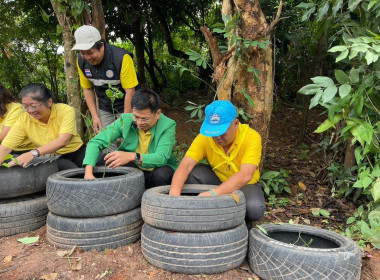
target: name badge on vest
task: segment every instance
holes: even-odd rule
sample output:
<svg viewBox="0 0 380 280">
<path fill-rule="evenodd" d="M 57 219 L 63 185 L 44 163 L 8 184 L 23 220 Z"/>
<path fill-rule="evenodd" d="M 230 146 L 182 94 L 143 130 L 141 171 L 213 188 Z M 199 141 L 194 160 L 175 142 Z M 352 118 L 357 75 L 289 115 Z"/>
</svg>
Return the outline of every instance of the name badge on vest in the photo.
<svg viewBox="0 0 380 280">
<path fill-rule="evenodd" d="M 92 77 L 92 74 L 90 69 L 85 69 L 85 73 L 86 77 Z"/>
<path fill-rule="evenodd" d="M 105 72 L 107 78 L 113 78 L 114 76 L 114 72 L 111 70 L 106 70 L 106 74 Z"/>
</svg>

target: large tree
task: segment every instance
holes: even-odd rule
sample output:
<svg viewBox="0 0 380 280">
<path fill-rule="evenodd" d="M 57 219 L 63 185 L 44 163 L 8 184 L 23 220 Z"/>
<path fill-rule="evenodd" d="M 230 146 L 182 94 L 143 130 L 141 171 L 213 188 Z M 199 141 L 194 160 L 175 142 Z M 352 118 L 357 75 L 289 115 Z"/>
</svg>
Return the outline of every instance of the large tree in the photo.
<svg viewBox="0 0 380 280">
<path fill-rule="evenodd" d="M 262 159 L 265 159 L 265 153 L 269 131 L 269 126 L 273 104 L 273 84 L 272 69 L 273 65 L 271 39 L 271 34 L 279 18 L 282 6 L 282 2 L 280 2 L 276 17 L 272 23 L 268 24 L 261 8 L 259 1 L 241 0 L 224 0 L 222 6 L 222 13 L 225 25 L 223 31 L 228 39 L 228 49 L 223 55 L 219 46 L 217 38 L 213 36 L 209 28 L 205 26 L 201 29 L 209 45 L 212 55 L 214 71 L 213 77 L 217 84 L 217 91 L 218 99 L 223 100 L 229 100 L 239 107 L 243 108 L 244 112 L 253 116 L 253 118 L 249 120 L 249 124 L 260 133 L 262 140 L 263 152 Z"/>
</svg>

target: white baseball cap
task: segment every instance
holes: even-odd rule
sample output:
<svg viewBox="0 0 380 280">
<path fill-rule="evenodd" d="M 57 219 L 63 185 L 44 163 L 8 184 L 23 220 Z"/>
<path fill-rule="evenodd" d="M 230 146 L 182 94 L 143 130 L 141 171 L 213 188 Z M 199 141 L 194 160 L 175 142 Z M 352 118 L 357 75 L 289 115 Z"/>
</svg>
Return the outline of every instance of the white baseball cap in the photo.
<svg viewBox="0 0 380 280">
<path fill-rule="evenodd" d="M 95 43 L 101 40 L 101 36 L 99 31 L 94 27 L 89 25 L 83 25 L 76 30 L 74 34 L 75 39 L 76 43 L 72 49 L 73 50 L 87 50 L 93 47 Z"/>
</svg>

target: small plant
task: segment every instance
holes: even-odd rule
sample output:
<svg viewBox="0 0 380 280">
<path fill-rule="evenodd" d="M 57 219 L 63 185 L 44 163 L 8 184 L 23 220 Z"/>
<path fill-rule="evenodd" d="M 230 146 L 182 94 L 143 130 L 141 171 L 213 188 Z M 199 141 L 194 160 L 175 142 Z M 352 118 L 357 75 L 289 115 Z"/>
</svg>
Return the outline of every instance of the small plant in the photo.
<svg viewBox="0 0 380 280">
<path fill-rule="evenodd" d="M 288 205 L 289 199 L 287 198 L 281 198 L 277 199 L 275 195 L 276 194 L 271 194 L 268 198 L 268 204 L 275 207 L 276 208 L 284 207 Z"/>
<path fill-rule="evenodd" d="M 5 161 L 9 160 L 13 161 L 17 164 L 19 164 L 18 160 L 13 155 L 9 154 L 8 154 L 4 157 L 3 161 Z M 3 162 L 1 166 L 9 168 L 11 167 L 10 164 L 9 164 L 5 162 Z"/>
<path fill-rule="evenodd" d="M 313 208 L 312 211 L 313 216 L 321 216 L 328 217 L 330 216 L 330 212 L 328 210 L 317 208 Z"/>
<path fill-rule="evenodd" d="M 203 109 L 205 105 L 204 104 L 198 105 L 197 104 L 190 101 L 186 101 L 191 105 L 186 106 L 185 109 L 187 111 L 191 111 L 191 118 L 198 118 L 194 121 L 197 122 L 202 122 L 204 119 L 204 109 Z"/>
<path fill-rule="evenodd" d="M 281 169 L 280 172 L 276 171 L 263 171 L 263 172 L 260 179 L 262 184 L 264 185 L 264 190 L 267 195 L 269 195 L 272 193 L 279 194 L 284 192 L 291 193 L 290 189 L 286 180 L 285 179 L 289 177 L 289 171 L 285 171 L 284 169 Z"/>
</svg>

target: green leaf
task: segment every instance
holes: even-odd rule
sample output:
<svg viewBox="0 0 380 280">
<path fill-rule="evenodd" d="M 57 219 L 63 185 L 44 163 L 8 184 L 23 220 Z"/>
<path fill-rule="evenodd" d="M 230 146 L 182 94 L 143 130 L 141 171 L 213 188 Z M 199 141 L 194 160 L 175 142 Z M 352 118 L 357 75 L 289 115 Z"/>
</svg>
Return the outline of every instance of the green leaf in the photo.
<svg viewBox="0 0 380 280">
<path fill-rule="evenodd" d="M 375 202 L 379 200 L 380 198 L 380 179 L 377 179 L 375 183 L 372 188 L 371 193 L 372 196 Z"/>
<path fill-rule="evenodd" d="M 312 209 L 312 212 L 313 216 L 320 216 L 320 210 L 318 209 Z"/>
<path fill-rule="evenodd" d="M 344 59 L 348 56 L 349 51 L 348 49 L 343 51 L 342 52 L 336 59 L 335 62 L 338 62 Z"/>
<path fill-rule="evenodd" d="M 335 85 L 333 80 L 331 78 L 322 76 L 318 76 L 310 79 L 316 84 L 322 87 L 328 87 L 333 86 Z"/>
<path fill-rule="evenodd" d="M 325 16 L 329 9 L 329 2 L 326 2 L 323 6 L 319 8 L 317 18 L 318 21 L 322 20 L 324 16 Z"/>
<path fill-rule="evenodd" d="M 330 86 L 325 89 L 322 96 L 322 102 L 325 103 L 329 102 L 330 100 L 334 98 L 337 92 L 337 88 L 334 84 L 333 86 Z"/>
<path fill-rule="evenodd" d="M 298 91 L 300 94 L 309 95 L 317 93 L 320 89 L 320 86 L 319 86 L 315 84 L 309 84 L 303 87 Z"/>
<path fill-rule="evenodd" d="M 349 217 L 346 222 L 346 224 L 350 224 L 356 221 L 356 218 L 354 217 Z"/>
<path fill-rule="evenodd" d="M 265 180 L 270 179 L 272 179 L 280 174 L 280 172 L 274 171 L 266 171 L 265 173 L 264 171 L 260 178 L 261 179 Z"/>
<path fill-rule="evenodd" d="M 256 225 L 257 228 L 265 234 L 268 235 L 267 231 L 261 226 L 260 225 Z"/>
<path fill-rule="evenodd" d="M 243 89 L 239 89 L 239 92 L 243 94 L 246 99 L 247 99 L 249 103 L 252 108 L 254 107 L 254 102 L 251 96 L 247 94 L 249 93 L 245 92 L 247 91 Z"/>
<path fill-rule="evenodd" d="M 343 71 L 338 69 L 336 70 L 335 71 L 335 77 L 338 82 L 343 85 L 344 84 L 348 83 L 349 82 L 349 78 L 347 74 Z"/>
<path fill-rule="evenodd" d="M 309 109 L 310 109 L 316 106 L 317 105 L 318 105 L 320 99 L 321 99 L 323 92 L 321 89 L 310 101 L 310 104 Z"/>
<path fill-rule="evenodd" d="M 295 8 L 307 9 L 308 8 L 313 7 L 316 5 L 313 3 L 306 3 L 305 2 L 298 4 Z"/>
<path fill-rule="evenodd" d="M 364 141 L 365 141 L 369 144 L 371 144 L 373 133 L 373 128 L 371 124 L 366 123 L 364 124 L 359 126 L 358 131 L 358 133 Z"/>
<path fill-rule="evenodd" d="M 350 92 L 351 90 L 351 85 L 349 84 L 344 84 L 340 86 L 339 89 L 339 96 L 342 98 L 346 97 Z"/>
<path fill-rule="evenodd" d="M 329 119 L 326 120 L 313 132 L 317 133 L 321 133 L 327 130 L 332 127 L 341 120 L 342 120 L 342 116 L 340 115 L 335 115 L 333 120 Z"/>
<path fill-rule="evenodd" d="M 343 0 L 338 0 L 338 2 L 337 0 L 332 8 L 333 16 L 335 17 L 337 12 L 338 12 L 343 5 Z"/>
<path fill-rule="evenodd" d="M 361 227 L 361 232 L 366 239 L 368 239 L 372 234 L 372 232 L 368 225 L 365 221 L 361 221 L 360 223 Z"/>
<path fill-rule="evenodd" d="M 380 211 L 371 211 L 368 216 L 368 219 L 379 219 L 380 217 Z"/>
<path fill-rule="evenodd" d="M 350 0 L 348 4 L 348 6 L 351 12 L 353 12 L 360 3 L 361 2 L 363 1 L 361 0 Z"/>
<path fill-rule="evenodd" d="M 359 101 L 360 102 L 356 102 L 355 107 L 356 113 L 359 115 L 357 116 L 361 116 L 364 103 L 363 96 L 360 96 Z"/>
<path fill-rule="evenodd" d="M 354 68 L 352 68 L 350 72 L 349 79 L 350 77 L 350 82 L 353 84 L 357 83 L 359 80 L 359 70 L 358 70 Z"/>
<path fill-rule="evenodd" d="M 325 217 L 329 217 L 330 216 L 330 212 L 324 209 L 320 209 L 320 214 Z"/>
<path fill-rule="evenodd" d="M 29 244 L 37 242 L 39 240 L 39 236 L 35 236 L 37 237 L 27 237 L 19 239 L 18 238 L 18 242 L 22 243 L 23 244 Z"/>
<path fill-rule="evenodd" d="M 308 19 L 312 13 L 314 13 L 316 9 L 314 5 L 313 7 L 306 11 L 302 17 L 301 20 L 302 22 Z"/>
<path fill-rule="evenodd" d="M 329 52 L 335 52 L 347 50 L 347 46 L 336 46 L 332 47 L 332 48 L 327 51 Z"/>
</svg>

